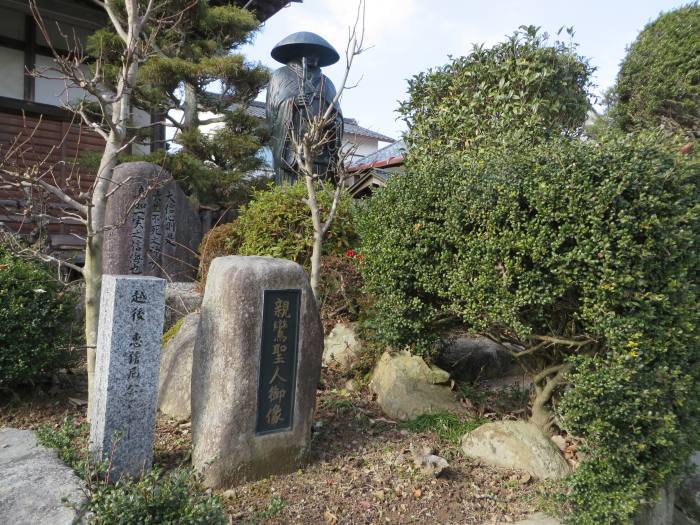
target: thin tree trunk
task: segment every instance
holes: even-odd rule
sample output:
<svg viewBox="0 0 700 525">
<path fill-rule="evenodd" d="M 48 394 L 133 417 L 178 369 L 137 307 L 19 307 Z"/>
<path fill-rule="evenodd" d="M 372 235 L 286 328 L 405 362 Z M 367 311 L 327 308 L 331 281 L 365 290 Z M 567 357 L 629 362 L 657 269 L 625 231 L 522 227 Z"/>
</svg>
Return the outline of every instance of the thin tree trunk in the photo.
<svg viewBox="0 0 700 525">
<path fill-rule="evenodd" d="M 183 121 L 182 123 L 183 129 L 188 130 L 192 129 L 196 126 L 198 121 L 197 104 L 197 94 L 195 86 L 186 82 L 184 86 L 183 111 Z"/>
<path fill-rule="evenodd" d="M 321 267 L 321 258 L 324 233 L 322 227 L 316 193 L 316 189 L 312 177 L 307 175 L 305 178 L 307 187 L 308 199 L 308 205 L 311 212 L 312 222 L 314 231 L 312 247 L 310 283 L 315 299 L 319 301 L 319 294 Z M 312 167 L 308 172 L 311 172 Z"/>
<path fill-rule="evenodd" d="M 568 363 L 551 367 L 542 371 L 533 378 L 533 382 L 535 386 L 536 394 L 532 404 L 530 421 L 539 427 L 545 432 L 549 431 L 554 420 L 552 411 L 549 404 L 554 394 L 555 390 L 566 382 L 566 374 L 572 366 Z M 550 377 L 553 373 L 554 377 Z"/>
<path fill-rule="evenodd" d="M 85 332 L 87 351 L 88 397 L 87 418 L 91 418 L 94 384 L 94 376 L 102 278 L 103 272 L 103 247 L 107 198 L 107 194 L 113 171 L 117 163 L 117 155 L 122 143 L 117 136 L 112 133 L 104 151 L 95 185 L 88 217 L 88 231 L 86 247 L 84 272 L 85 286 Z"/>
</svg>

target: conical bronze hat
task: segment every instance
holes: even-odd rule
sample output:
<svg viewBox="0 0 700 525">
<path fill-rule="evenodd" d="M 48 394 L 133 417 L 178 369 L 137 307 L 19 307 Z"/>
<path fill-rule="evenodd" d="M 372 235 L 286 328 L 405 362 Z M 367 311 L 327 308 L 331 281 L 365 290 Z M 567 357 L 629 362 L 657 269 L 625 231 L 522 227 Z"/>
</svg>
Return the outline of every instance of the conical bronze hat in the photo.
<svg viewBox="0 0 700 525">
<path fill-rule="evenodd" d="M 314 55 L 319 57 L 318 67 L 324 67 L 336 63 L 339 59 L 339 53 L 325 39 L 315 33 L 303 31 L 294 33 L 281 40 L 272 50 L 270 55 L 279 62 L 286 64 L 291 60 L 300 58 L 305 56 Z"/>
</svg>

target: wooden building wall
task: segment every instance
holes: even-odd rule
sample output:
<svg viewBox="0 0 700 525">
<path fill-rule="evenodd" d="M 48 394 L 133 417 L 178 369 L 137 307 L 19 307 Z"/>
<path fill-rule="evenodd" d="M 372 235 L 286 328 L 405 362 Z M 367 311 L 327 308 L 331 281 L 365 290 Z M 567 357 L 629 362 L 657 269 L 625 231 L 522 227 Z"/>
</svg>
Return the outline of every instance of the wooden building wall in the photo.
<svg viewBox="0 0 700 525">
<path fill-rule="evenodd" d="M 75 122 L 72 114 L 53 107 L 34 107 L 30 104 L 22 104 L 23 108 L 14 107 L 11 102 L 0 100 L 0 159 L 9 154 L 6 163 L 21 170 L 38 169 L 45 181 L 63 188 L 72 196 L 77 196 L 82 192 L 88 192 L 96 179 L 92 170 L 80 166 L 80 160 L 87 151 L 101 152 L 105 144 L 100 136 Z M 47 214 L 45 228 L 53 250 L 82 250 L 84 228 L 77 219 L 66 217 L 66 206 L 56 198 L 40 192 L 29 192 L 5 186 L 0 186 L 0 221 L 11 231 L 25 235 L 37 232 L 37 224 L 31 220 L 30 199 L 36 204 L 33 211 Z"/>
</svg>

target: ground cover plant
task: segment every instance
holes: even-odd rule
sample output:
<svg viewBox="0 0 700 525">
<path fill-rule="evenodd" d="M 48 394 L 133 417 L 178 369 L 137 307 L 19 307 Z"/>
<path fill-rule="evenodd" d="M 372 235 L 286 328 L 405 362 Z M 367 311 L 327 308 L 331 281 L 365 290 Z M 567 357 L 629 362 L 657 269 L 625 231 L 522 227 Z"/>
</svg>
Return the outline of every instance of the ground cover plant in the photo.
<svg viewBox="0 0 700 525">
<path fill-rule="evenodd" d="M 89 458 L 87 450 L 87 424 L 67 415 L 60 424 L 42 424 L 37 430 L 37 440 L 40 445 L 56 449 L 60 458 L 76 471 L 85 482 L 87 490 L 87 502 L 78 509 L 80 515 L 87 515 L 87 524 L 104 525 L 147 523 L 158 523 L 178 525 L 223 525 L 227 523 L 221 498 L 205 491 L 199 476 L 189 467 L 179 467 L 166 471 L 160 466 L 146 472 L 138 479 L 125 478 L 110 481 L 106 464 L 97 464 Z"/>
</svg>

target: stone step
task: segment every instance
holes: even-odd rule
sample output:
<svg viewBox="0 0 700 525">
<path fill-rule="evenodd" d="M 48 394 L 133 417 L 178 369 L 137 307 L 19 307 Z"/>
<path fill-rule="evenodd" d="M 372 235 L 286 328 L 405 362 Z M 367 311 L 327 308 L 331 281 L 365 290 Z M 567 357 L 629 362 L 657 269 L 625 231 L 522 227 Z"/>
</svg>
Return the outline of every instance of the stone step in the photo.
<svg viewBox="0 0 700 525">
<path fill-rule="evenodd" d="M 75 472 L 58 458 L 56 452 L 38 445 L 33 431 L 10 428 L 1 428 L 0 433 L 0 499 L 0 523 L 18 525 L 35 525 L 39 524 L 68 525 L 73 524 L 78 514 L 69 504 L 81 505 L 85 500 L 84 485 Z M 62 501 L 63 497 L 67 497 L 67 504 Z"/>
</svg>

